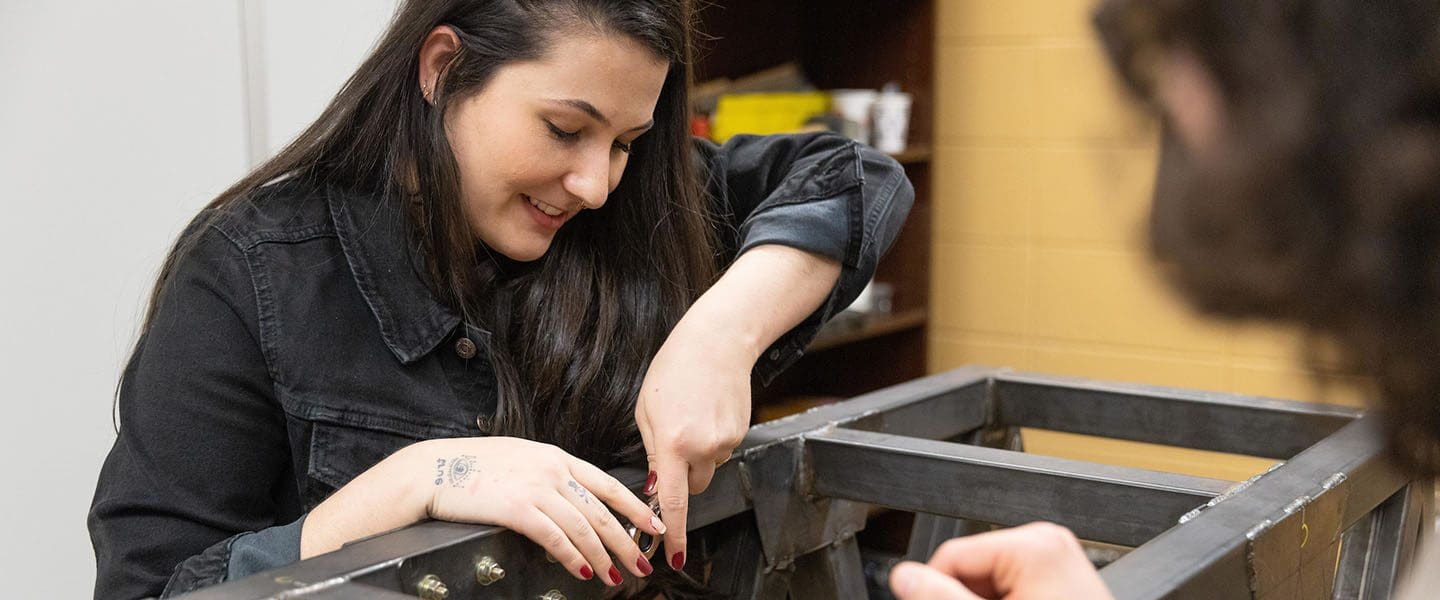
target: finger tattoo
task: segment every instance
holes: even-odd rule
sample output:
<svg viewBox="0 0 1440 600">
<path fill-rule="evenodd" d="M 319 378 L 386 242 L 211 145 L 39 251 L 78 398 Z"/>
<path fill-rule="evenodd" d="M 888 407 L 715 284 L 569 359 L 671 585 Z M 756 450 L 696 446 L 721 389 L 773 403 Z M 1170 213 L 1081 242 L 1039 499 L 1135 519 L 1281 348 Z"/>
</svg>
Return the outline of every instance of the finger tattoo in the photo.
<svg viewBox="0 0 1440 600">
<path fill-rule="evenodd" d="M 590 496 L 587 490 L 576 481 L 572 480 L 567 484 L 576 494 L 579 498 L 587 504 L 591 504 Z"/>
</svg>

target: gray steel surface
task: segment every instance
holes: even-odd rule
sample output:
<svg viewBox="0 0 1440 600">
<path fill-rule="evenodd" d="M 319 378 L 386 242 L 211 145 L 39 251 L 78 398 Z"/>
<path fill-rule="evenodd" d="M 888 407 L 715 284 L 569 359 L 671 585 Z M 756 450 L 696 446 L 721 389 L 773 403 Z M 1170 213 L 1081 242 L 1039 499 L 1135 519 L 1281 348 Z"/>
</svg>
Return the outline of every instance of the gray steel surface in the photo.
<svg viewBox="0 0 1440 600">
<path fill-rule="evenodd" d="M 734 598 L 863 598 L 866 583 L 855 538 L 872 504 L 917 512 L 910 552 L 929 552 L 949 535 L 1044 519 L 1064 524 L 1086 539 L 1135 548 L 1100 572 L 1117 598 L 1386 598 L 1417 546 L 1433 509 L 1432 486 L 1410 481 L 1386 466 L 1375 426 L 1351 408 L 1146 386 L 1106 383 L 971 367 L 929 377 L 754 427 L 706 492 L 691 499 L 691 547 L 708 557 L 712 587 Z M 304 598 L 417 596 L 423 582 L 444 581 L 448 598 L 538 598 L 551 591 L 572 600 L 601 597 L 600 583 L 577 581 L 526 539 L 497 527 L 427 522 L 347 545 L 339 551 L 194 593 L 191 598 Z M 1285 463 L 1248 482 L 1230 482 L 1019 453 L 1018 427 L 1031 427 L 1283 459 Z M 475 577 L 475 564 L 487 556 L 506 568 L 505 578 L 484 586 Z M 644 470 L 626 469 L 615 473 L 635 490 L 643 482 Z"/>
</svg>

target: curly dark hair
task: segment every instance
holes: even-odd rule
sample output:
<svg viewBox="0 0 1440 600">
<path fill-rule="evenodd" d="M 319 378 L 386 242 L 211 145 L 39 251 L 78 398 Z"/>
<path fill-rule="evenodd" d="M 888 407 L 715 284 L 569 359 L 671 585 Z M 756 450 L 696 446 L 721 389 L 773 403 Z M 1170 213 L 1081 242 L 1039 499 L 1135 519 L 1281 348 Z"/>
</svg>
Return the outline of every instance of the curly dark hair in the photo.
<svg viewBox="0 0 1440 600">
<path fill-rule="evenodd" d="M 1225 317 L 1262 319 L 1299 325 L 1310 341 L 1309 363 L 1318 367 L 1317 347 L 1343 370 L 1371 376 L 1395 461 L 1423 477 L 1440 474 L 1440 3 L 1429 0 L 1109 0 L 1100 6 L 1095 21 L 1112 62 L 1136 97 L 1156 108 L 1154 83 L 1163 63 L 1178 50 L 1193 56 L 1213 80 L 1226 118 L 1218 153 L 1198 161 L 1169 135 L 1165 140 L 1151 221 L 1151 247 L 1172 284 L 1200 311 Z"/>
</svg>

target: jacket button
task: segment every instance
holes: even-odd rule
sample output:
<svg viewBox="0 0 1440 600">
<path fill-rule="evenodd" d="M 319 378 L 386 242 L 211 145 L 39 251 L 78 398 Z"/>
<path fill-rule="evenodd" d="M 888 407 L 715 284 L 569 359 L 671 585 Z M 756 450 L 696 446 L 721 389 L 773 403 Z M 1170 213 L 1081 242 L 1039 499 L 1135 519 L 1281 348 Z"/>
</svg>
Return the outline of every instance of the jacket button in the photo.
<svg viewBox="0 0 1440 600">
<path fill-rule="evenodd" d="M 455 343 L 455 350 L 458 356 L 467 360 L 473 358 L 477 352 L 477 348 L 474 342 L 467 337 L 462 337 Z"/>
<path fill-rule="evenodd" d="M 477 428 L 482 432 L 488 433 L 490 431 L 492 424 L 491 419 L 483 415 L 477 415 L 476 420 Z"/>
</svg>

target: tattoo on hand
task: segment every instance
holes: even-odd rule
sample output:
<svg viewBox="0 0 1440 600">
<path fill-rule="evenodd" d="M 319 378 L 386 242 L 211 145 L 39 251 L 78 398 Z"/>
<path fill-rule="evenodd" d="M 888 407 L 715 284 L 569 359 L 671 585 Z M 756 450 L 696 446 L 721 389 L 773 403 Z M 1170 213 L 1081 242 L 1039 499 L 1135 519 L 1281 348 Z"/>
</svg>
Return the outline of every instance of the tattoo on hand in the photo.
<svg viewBox="0 0 1440 600">
<path fill-rule="evenodd" d="M 579 498 L 587 504 L 591 503 L 588 491 L 576 481 L 572 480 L 568 482 L 568 486 L 576 493 Z"/>
<path fill-rule="evenodd" d="M 465 483 L 475 471 L 475 457 L 471 455 L 461 455 L 447 461 L 442 458 L 436 460 L 434 485 L 438 486 L 443 485 L 447 478 L 452 487 L 458 488 L 463 487 Z"/>
</svg>

